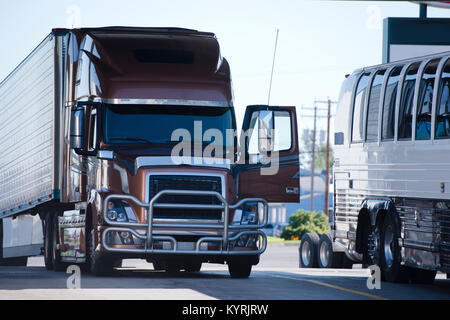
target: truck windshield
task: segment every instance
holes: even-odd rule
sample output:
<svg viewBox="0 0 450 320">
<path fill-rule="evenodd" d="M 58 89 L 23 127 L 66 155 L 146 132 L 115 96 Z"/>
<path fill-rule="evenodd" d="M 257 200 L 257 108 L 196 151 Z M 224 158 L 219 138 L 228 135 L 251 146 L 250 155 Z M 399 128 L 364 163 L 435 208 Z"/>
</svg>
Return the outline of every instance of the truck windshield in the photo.
<svg viewBox="0 0 450 320">
<path fill-rule="evenodd" d="M 104 139 L 107 144 L 155 144 L 178 143 L 178 140 L 171 141 L 173 132 L 178 129 L 184 129 L 189 132 L 192 140 L 202 140 L 202 137 L 195 137 L 194 134 L 194 121 L 198 127 L 201 123 L 201 131 L 203 136 L 208 129 L 217 129 L 223 136 L 222 142 L 213 140 L 219 145 L 226 146 L 226 129 L 235 129 L 231 109 L 227 107 L 172 106 L 138 105 L 105 105 Z M 209 140 L 204 142 L 206 144 L 212 143 Z"/>
</svg>

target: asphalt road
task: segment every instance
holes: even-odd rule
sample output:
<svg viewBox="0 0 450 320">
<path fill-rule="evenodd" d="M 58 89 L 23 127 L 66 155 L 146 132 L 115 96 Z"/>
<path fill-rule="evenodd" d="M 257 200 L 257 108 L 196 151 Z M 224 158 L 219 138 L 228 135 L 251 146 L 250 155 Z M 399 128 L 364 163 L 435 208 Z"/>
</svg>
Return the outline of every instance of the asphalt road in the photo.
<svg viewBox="0 0 450 320">
<path fill-rule="evenodd" d="M 193 300 L 216 299 L 234 300 L 261 299 L 277 300 L 316 299 L 324 300 L 331 299 L 347 300 L 398 299 L 450 299 L 450 282 L 444 274 L 439 274 L 433 285 L 397 284 L 382 282 L 381 289 L 367 289 L 368 270 L 359 268 L 349 269 L 298 269 L 298 246 L 270 245 L 262 256 L 260 264 L 255 266 L 249 279 L 230 279 L 226 265 L 204 264 L 200 273 L 180 273 L 174 276 L 161 271 L 154 271 L 152 265 L 142 260 L 125 260 L 122 268 L 116 270 L 113 276 L 104 278 L 97 278 L 88 274 L 81 274 L 81 289 L 67 289 L 67 280 L 70 275 L 64 272 L 45 271 L 43 257 L 29 258 L 27 267 L 0 267 L 0 299 L 81 299 L 86 300 L 104 299 Z"/>
</svg>

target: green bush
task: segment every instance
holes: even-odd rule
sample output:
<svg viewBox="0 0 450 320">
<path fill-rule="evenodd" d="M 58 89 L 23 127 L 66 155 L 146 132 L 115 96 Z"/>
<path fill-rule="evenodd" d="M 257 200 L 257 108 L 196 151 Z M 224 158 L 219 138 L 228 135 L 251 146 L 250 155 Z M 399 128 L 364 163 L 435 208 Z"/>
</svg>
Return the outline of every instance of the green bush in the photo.
<svg viewBox="0 0 450 320">
<path fill-rule="evenodd" d="M 310 211 L 306 211 L 301 209 L 294 214 L 290 216 L 289 221 L 289 225 L 285 227 L 280 237 L 286 240 L 296 240 L 300 239 L 304 234 L 309 232 L 318 233 L 324 233 L 328 232 L 328 219 L 326 215 L 322 212 Z"/>
</svg>

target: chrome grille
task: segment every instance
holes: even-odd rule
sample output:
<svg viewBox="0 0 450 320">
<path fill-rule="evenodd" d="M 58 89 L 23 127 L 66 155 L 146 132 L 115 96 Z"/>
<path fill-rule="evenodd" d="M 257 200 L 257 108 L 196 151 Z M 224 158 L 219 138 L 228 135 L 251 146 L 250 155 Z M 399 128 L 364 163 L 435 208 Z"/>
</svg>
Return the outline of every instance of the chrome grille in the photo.
<svg viewBox="0 0 450 320">
<path fill-rule="evenodd" d="M 222 181 L 221 177 L 213 176 L 170 175 L 151 175 L 149 181 L 149 199 L 151 199 L 159 192 L 165 190 L 184 190 L 207 191 L 214 191 L 222 194 Z M 192 210 L 180 209 L 155 208 L 154 213 L 154 218 L 165 219 L 187 219 L 210 220 L 222 220 L 222 210 L 212 209 L 190 209 Z M 183 204 L 204 204 L 221 205 L 220 201 L 215 196 L 205 195 L 198 196 L 186 195 L 163 195 L 158 201 L 158 203 Z"/>
</svg>

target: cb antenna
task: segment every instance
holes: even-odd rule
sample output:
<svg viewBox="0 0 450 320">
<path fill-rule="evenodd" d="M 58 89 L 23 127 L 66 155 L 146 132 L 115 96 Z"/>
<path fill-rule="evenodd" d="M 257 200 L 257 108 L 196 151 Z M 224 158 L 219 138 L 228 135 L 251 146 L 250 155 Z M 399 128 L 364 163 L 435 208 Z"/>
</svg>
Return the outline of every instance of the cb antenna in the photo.
<svg viewBox="0 0 450 320">
<path fill-rule="evenodd" d="M 277 29 L 275 45 L 273 58 L 272 69 L 271 73 L 269 89 L 268 98 L 268 103 L 266 104 L 270 105 L 270 98 L 272 82 L 274 68 L 276 55 L 277 43 L 278 39 L 279 29 Z"/>
</svg>

